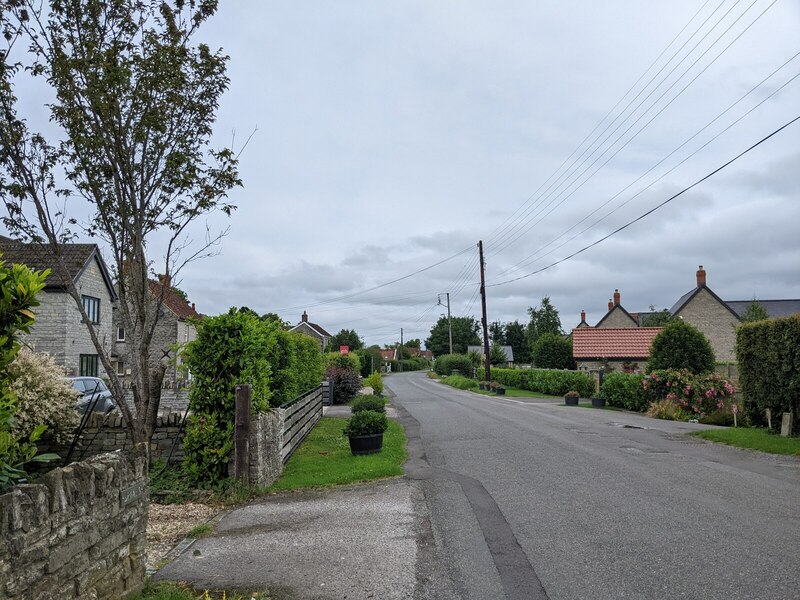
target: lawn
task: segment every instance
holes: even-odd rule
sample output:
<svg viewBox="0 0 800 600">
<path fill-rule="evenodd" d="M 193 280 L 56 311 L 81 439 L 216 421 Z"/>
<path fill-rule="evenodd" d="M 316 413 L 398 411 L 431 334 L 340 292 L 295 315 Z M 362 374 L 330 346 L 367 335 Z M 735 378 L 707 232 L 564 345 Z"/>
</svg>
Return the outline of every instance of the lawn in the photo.
<svg viewBox="0 0 800 600">
<path fill-rule="evenodd" d="M 383 450 L 376 454 L 357 456 L 351 454 L 348 439 L 341 434 L 347 419 L 324 417 L 315 427 L 287 464 L 281 477 L 270 487 L 268 491 L 280 491 L 348 484 L 404 475 L 402 466 L 406 459 L 406 438 L 404 430 L 397 422 L 390 420 L 388 430 L 384 433 Z"/>
<path fill-rule="evenodd" d="M 510 387 L 506 387 L 505 396 L 509 397 L 530 398 L 555 399 L 562 397 L 542 394 L 540 393 L 522 389 Z M 479 394 L 493 396 L 498 396 L 494 392 L 476 389 L 471 390 L 472 391 Z"/>
<path fill-rule="evenodd" d="M 233 591 L 223 592 L 206 592 L 194 590 L 182 584 L 171 582 L 159 582 L 157 583 L 148 583 L 144 591 L 132 597 L 131 600 L 220 600 L 224 599 L 229 600 L 270 600 L 270 594 L 262 592 L 245 592 L 245 593 Z"/>
<path fill-rule="evenodd" d="M 756 450 L 772 454 L 800 456 L 800 437 L 783 437 L 763 429 L 747 428 L 739 427 L 735 428 L 718 429 L 698 431 L 691 434 L 707 440 L 738 447 Z"/>
</svg>

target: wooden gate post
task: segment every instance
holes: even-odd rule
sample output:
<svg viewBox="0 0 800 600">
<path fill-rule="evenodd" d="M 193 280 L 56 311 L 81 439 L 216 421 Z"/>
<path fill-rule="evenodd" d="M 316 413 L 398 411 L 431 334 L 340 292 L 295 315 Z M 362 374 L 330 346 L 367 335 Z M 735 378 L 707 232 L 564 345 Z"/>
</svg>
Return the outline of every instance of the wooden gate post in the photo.
<svg viewBox="0 0 800 600">
<path fill-rule="evenodd" d="M 249 484 L 249 454 L 251 386 L 249 385 L 237 385 L 235 389 L 235 416 L 234 449 L 235 456 L 234 467 L 234 475 L 236 479 L 246 484 Z"/>
</svg>

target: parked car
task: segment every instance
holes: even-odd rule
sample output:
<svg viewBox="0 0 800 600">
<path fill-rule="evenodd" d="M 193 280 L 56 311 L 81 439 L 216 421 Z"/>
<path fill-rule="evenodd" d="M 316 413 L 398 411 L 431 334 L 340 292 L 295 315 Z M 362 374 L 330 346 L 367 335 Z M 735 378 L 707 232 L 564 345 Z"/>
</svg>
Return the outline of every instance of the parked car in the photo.
<svg viewBox="0 0 800 600">
<path fill-rule="evenodd" d="M 102 379 L 95 377 L 91 377 L 82 376 L 68 378 L 73 388 L 78 394 L 76 409 L 81 415 L 91 409 L 96 412 L 105 414 L 116 409 L 117 405 L 113 398 L 112 394 Z"/>
</svg>

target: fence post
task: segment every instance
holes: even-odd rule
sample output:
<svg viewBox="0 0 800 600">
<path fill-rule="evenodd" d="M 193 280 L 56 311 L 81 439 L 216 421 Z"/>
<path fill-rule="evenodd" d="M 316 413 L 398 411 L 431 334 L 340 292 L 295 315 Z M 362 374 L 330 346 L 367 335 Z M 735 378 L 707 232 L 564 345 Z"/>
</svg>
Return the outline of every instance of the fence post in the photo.
<svg viewBox="0 0 800 600">
<path fill-rule="evenodd" d="M 234 475 L 236 479 L 246 484 L 249 484 L 249 450 L 250 428 L 250 412 L 251 386 L 249 385 L 237 385 L 235 389 L 235 415 L 234 448 L 235 457 L 234 468 Z"/>
</svg>

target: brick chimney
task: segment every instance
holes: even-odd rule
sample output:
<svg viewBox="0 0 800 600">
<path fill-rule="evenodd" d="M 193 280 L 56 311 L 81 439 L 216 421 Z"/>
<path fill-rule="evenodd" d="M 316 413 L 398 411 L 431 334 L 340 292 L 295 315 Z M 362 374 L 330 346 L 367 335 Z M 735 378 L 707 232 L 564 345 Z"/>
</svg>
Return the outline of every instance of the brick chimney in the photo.
<svg viewBox="0 0 800 600">
<path fill-rule="evenodd" d="M 586 314 L 585 310 L 582 310 L 581 313 L 581 322 L 585 322 L 586 320 Z"/>
<path fill-rule="evenodd" d="M 618 289 L 615 289 L 613 296 L 614 304 L 615 305 L 620 305 L 621 301 L 621 295 Z"/>
<path fill-rule="evenodd" d="M 701 287 L 706 286 L 706 272 L 701 264 L 696 274 L 697 287 Z"/>
<path fill-rule="evenodd" d="M 610 311 L 614 308 L 614 304 L 612 300 L 610 298 L 608 301 L 608 311 Z"/>
<path fill-rule="evenodd" d="M 192 311 L 195 311 L 196 312 L 195 304 L 193 301 L 191 304 Z"/>
<path fill-rule="evenodd" d="M 308 316 L 306 311 L 304 310 L 303 314 L 302 315 L 302 322 L 307 323 L 308 321 Z"/>
<path fill-rule="evenodd" d="M 165 274 L 161 274 L 158 276 L 159 282 L 159 283 L 165 287 L 170 288 L 171 288 L 171 278 L 169 275 Z"/>
</svg>

